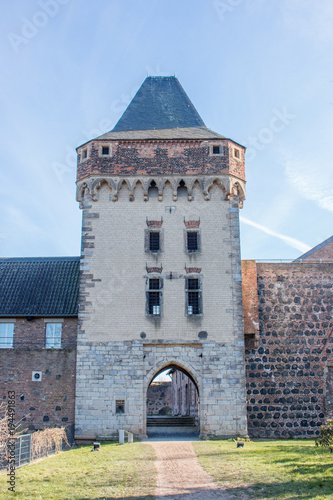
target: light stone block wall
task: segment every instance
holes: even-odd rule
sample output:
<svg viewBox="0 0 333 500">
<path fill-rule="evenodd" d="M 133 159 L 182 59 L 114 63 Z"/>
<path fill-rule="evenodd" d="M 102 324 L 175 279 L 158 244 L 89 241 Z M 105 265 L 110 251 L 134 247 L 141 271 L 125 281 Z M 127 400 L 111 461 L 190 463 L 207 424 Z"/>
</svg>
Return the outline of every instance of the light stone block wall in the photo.
<svg viewBox="0 0 333 500">
<path fill-rule="evenodd" d="M 163 201 L 153 198 L 143 202 L 143 189 L 138 185 L 134 191 L 134 201 L 129 202 L 128 189 L 124 186 L 119 192 L 118 201 L 113 202 L 110 187 L 102 185 L 98 201 L 84 200 L 82 278 L 81 282 L 77 366 L 76 411 L 76 437 L 115 436 L 120 428 L 131 431 L 138 436 L 146 435 L 146 396 L 149 383 L 162 368 L 174 363 L 189 372 L 198 383 L 200 402 L 199 412 L 201 436 L 229 436 L 246 434 L 245 375 L 238 208 L 238 200 L 226 200 L 219 186 L 213 186 L 210 200 L 205 200 L 199 184 L 193 190 L 193 201 L 180 197 L 174 202 L 171 187 L 164 187 Z M 157 320 L 146 316 L 146 266 L 163 267 L 163 317 Z M 185 316 L 185 266 L 202 268 L 203 316 L 198 318 Z M 145 252 L 144 239 L 146 220 L 161 220 L 163 217 L 164 251 L 156 257 Z M 186 254 L 184 244 L 184 220 L 200 220 L 201 252 L 197 254 Z M 115 414 L 116 399 L 125 399 L 125 414 Z M 200 331 L 207 331 L 208 337 L 203 341 L 197 336 Z M 165 277 L 171 272 L 178 278 L 170 280 Z M 166 207 L 175 207 L 175 213 L 166 212 Z M 139 338 L 142 331 L 147 337 Z"/>
<path fill-rule="evenodd" d="M 232 267 L 232 256 L 235 252 L 232 222 L 235 215 L 238 223 L 238 212 L 237 203 L 223 200 L 223 194 L 218 187 L 213 189 L 211 200 L 205 202 L 199 188 L 194 192 L 194 201 L 189 203 L 186 198 L 179 198 L 177 202 L 173 202 L 171 189 L 164 193 L 163 202 L 159 202 L 156 197 L 144 203 L 142 193 L 135 192 L 135 201 L 129 203 L 127 189 L 123 187 L 117 203 L 110 201 L 110 190 L 103 186 L 98 202 L 91 202 L 91 212 L 98 213 L 99 217 L 91 219 L 94 246 L 92 255 L 86 256 L 84 264 L 86 273 L 92 277 L 87 299 L 92 305 L 85 308 L 82 328 L 86 331 L 87 340 L 102 342 L 140 338 L 140 332 L 146 332 L 146 341 L 161 339 L 191 341 L 198 339 L 198 331 L 207 331 L 209 340 L 232 342 L 234 338 L 234 317 L 238 307 L 234 300 L 233 289 L 235 280 L 240 280 L 240 268 L 238 263 Z M 179 274 L 180 278 L 163 280 L 163 317 L 158 320 L 146 317 L 146 266 L 163 266 L 162 275 Z M 185 317 L 185 264 L 189 267 L 202 267 L 203 307 L 203 318 Z M 146 219 L 159 220 L 163 217 L 164 249 L 157 257 L 144 252 L 144 235 L 147 228 Z M 201 252 L 189 254 L 184 251 L 184 216 L 187 220 L 200 218 Z M 170 214 L 165 211 L 166 206 L 175 206 L 176 212 Z"/>
<path fill-rule="evenodd" d="M 84 437 L 94 439 L 99 436 L 111 436 L 116 437 L 119 429 L 124 429 L 132 432 L 138 437 L 146 437 L 146 397 L 149 384 L 159 370 L 174 363 L 187 371 L 197 383 L 199 391 L 199 416 L 201 437 L 247 435 L 245 396 L 244 392 L 245 380 L 243 361 L 243 345 L 211 342 L 191 344 L 180 344 L 168 343 L 150 345 L 136 340 L 132 341 L 80 345 L 79 359 L 77 363 L 76 424 L 75 434 L 77 438 Z M 115 414 L 115 403 L 118 399 L 125 400 L 125 414 Z"/>
</svg>

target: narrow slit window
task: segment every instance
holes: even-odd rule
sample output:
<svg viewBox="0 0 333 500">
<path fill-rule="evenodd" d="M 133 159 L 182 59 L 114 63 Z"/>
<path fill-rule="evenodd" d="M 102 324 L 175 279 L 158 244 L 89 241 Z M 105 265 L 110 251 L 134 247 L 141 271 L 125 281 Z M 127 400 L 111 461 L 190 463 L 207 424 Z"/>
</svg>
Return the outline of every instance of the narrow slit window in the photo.
<svg viewBox="0 0 333 500">
<path fill-rule="evenodd" d="M 240 159 L 240 150 L 236 148 L 234 148 L 234 157 L 238 159 Z"/>
<path fill-rule="evenodd" d="M 86 149 L 85 148 L 82 152 L 82 160 L 87 159 L 88 155 L 88 150 Z"/>
</svg>

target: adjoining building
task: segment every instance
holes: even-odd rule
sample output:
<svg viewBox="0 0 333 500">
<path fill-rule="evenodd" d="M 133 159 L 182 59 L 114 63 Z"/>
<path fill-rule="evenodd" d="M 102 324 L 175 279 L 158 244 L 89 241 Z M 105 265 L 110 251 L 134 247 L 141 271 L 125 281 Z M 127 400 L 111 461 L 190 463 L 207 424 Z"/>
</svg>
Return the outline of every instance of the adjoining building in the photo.
<svg viewBox="0 0 333 500">
<path fill-rule="evenodd" d="M 77 325 L 80 257 L 57 257 L 55 258 L 18 258 L 0 259 L 0 401 L 6 405 L 10 391 L 15 391 L 15 421 L 17 425 L 21 420 L 21 427 L 31 432 L 49 426 L 66 426 L 72 437 L 74 432 L 74 410 Z"/>
<path fill-rule="evenodd" d="M 3 369 L 0 378 L 1 397 L 5 402 L 9 390 L 15 390 L 17 401 L 17 417 L 23 417 L 30 430 L 64 423 L 75 426 L 75 439 L 82 440 L 116 436 L 119 428 L 129 430 L 139 437 L 146 437 L 147 391 L 154 378 L 165 369 L 180 370 L 186 377 L 175 377 L 173 394 L 186 382 L 188 392 L 197 404 L 201 437 L 215 436 L 313 436 L 332 411 L 333 399 L 332 277 L 333 261 L 331 238 L 294 262 L 275 264 L 240 260 L 239 210 L 245 198 L 245 147 L 207 128 L 175 77 L 148 77 L 112 131 L 85 143 L 78 150 L 77 199 L 83 212 L 81 258 L 0 259 L 0 358 Z M 189 405 L 190 398 L 176 403 Z"/>
</svg>

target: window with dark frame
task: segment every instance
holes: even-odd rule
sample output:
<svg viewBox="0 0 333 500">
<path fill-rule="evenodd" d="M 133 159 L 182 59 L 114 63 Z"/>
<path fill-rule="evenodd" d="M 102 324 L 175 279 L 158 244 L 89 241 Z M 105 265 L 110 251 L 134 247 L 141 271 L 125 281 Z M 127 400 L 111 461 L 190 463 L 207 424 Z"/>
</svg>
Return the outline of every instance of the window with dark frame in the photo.
<svg viewBox="0 0 333 500">
<path fill-rule="evenodd" d="M 102 146 L 102 148 L 101 152 L 102 156 L 108 156 L 110 153 L 110 147 L 108 146 Z"/>
<path fill-rule="evenodd" d="M 125 400 L 116 400 L 116 414 L 124 414 L 125 412 Z"/>
<path fill-rule="evenodd" d="M 192 278 L 186 278 L 186 292 L 187 298 L 186 302 L 187 310 L 187 316 L 198 315 L 202 313 L 201 289 L 201 281 L 199 277 L 197 278 L 190 277 Z"/>
<path fill-rule="evenodd" d="M 159 316 L 161 312 L 161 297 L 162 279 L 153 277 L 155 278 L 148 278 L 147 301 L 147 314 L 155 316 Z"/>
<path fill-rule="evenodd" d="M 186 234 L 186 250 L 189 252 L 195 252 L 199 250 L 199 235 L 198 231 L 187 231 Z"/>
<path fill-rule="evenodd" d="M 149 250 L 152 252 L 156 252 L 160 251 L 160 232 L 158 231 L 150 231 L 149 234 Z"/>
<path fill-rule="evenodd" d="M 221 154 L 221 146 L 217 145 L 219 146 L 213 146 L 212 149 L 212 153 L 213 155 L 217 155 Z"/>
</svg>

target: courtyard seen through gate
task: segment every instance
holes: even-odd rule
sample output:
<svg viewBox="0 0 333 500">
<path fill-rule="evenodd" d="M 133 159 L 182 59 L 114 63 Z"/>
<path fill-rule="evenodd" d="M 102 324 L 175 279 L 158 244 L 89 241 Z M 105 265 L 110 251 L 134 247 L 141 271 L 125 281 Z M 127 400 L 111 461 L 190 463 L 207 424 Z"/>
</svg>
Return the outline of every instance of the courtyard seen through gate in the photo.
<svg viewBox="0 0 333 500">
<path fill-rule="evenodd" d="M 168 436 L 198 436 L 200 432 L 200 418 L 199 392 L 197 384 L 193 377 L 185 369 L 171 363 L 167 368 L 165 368 L 155 375 L 148 388 L 147 395 L 147 437 Z"/>
</svg>

